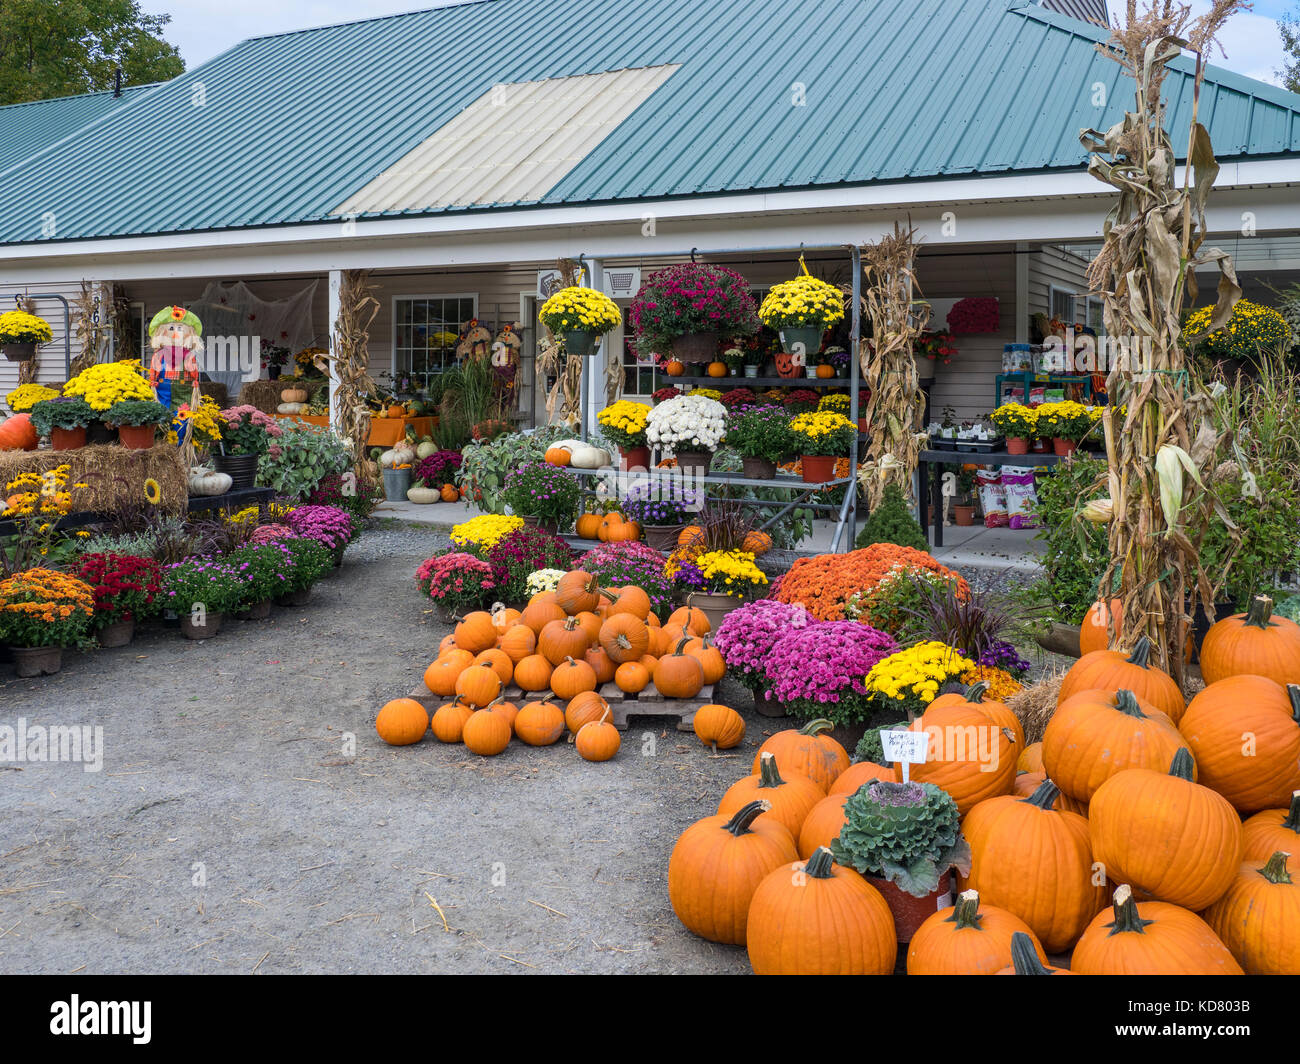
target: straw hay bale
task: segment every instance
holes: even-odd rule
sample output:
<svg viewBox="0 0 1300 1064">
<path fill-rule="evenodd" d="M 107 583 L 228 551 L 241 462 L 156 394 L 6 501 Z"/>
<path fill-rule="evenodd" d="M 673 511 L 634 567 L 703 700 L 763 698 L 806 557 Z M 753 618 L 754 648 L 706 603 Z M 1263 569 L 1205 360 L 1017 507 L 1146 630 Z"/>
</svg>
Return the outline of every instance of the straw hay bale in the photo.
<svg viewBox="0 0 1300 1064">
<path fill-rule="evenodd" d="M 86 483 L 86 489 L 72 489 L 72 511 L 110 512 L 126 500 L 144 500 L 145 482 L 152 477 L 162 490 L 158 510 L 174 514 L 185 514 L 188 504 L 188 473 L 179 449 L 174 445 L 163 443 L 148 449 L 129 449 L 116 444 L 91 445 L 67 451 L 0 452 L 0 485 L 7 484 L 22 473 L 44 473 L 65 463 L 70 466 L 69 484 Z"/>
</svg>

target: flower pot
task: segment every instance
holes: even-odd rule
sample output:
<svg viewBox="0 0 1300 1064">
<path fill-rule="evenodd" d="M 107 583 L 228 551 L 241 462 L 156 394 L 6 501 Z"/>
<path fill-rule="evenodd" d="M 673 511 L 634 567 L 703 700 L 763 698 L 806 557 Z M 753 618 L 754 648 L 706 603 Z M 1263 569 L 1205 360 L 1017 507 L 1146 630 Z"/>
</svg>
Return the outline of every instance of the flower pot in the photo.
<svg viewBox="0 0 1300 1064">
<path fill-rule="evenodd" d="M 190 639 L 199 640 L 211 638 L 218 634 L 224 618 L 222 613 L 213 611 L 206 613 L 203 623 L 197 625 L 192 619 L 192 615 L 188 613 L 182 614 L 180 620 L 180 630 L 185 637 Z"/>
<path fill-rule="evenodd" d="M 646 470 L 650 469 L 650 450 L 648 446 L 620 448 L 621 460 L 621 467 L 623 471 L 628 471 L 633 469 Z"/>
<path fill-rule="evenodd" d="M 893 914 L 898 942 L 902 944 L 908 943 L 925 920 L 934 913 L 953 904 L 952 887 L 952 874 L 949 870 L 940 880 L 939 888 L 931 894 L 918 898 L 901 890 L 893 883 L 883 877 L 865 875 L 866 880 L 880 892 Z"/>
<path fill-rule="evenodd" d="M 1057 437 L 1052 440 L 1054 453 L 1059 456 L 1067 456 L 1072 454 L 1077 448 L 1077 441 L 1069 439 Z"/>
<path fill-rule="evenodd" d="M 744 477 L 749 479 L 768 480 L 775 478 L 777 466 L 775 462 L 760 458 L 742 457 L 742 470 Z"/>
<path fill-rule="evenodd" d="M 715 632 L 729 613 L 743 605 L 744 601 L 741 597 L 717 593 L 692 592 L 687 597 L 687 605 L 699 609 L 707 616 L 711 626 L 710 631 Z"/>
<path fill-rule="evenodd" d="M 672 345 L 672 355 L 678 360 L 690 365 L 715 361 L 719 335 L 715 332 L 686 333 L 674 339 Z"/>
<path fill-rule="evenodd" d="M 755 694 L 753 700 L 756 712 L 760 715 L 771 718 L 782 718 L 787 716 L 783 703 L 765 698 L 760 694 Z"/>
<path fill-rule="evenodd" d="M 819 379 L 818 369 L 819 367 L 815 365 L 805 365 L 805 377 L 809 379 Z"/>
<path fill-rule="evenodd" d="M 688 451 L 684 450 L 675 452 L 678 468 L 685 472 L 693 473 L 699 475 L 707 475 L 710 468 L 714 451 Z"/>
<path fill-rule="evenodd" d="M 1047 453 L 1048 450 L 1047 439 L 1035 439 L 1032 443 L 1030 449 L 1031 453 Z"/>
<path fill-rule="evenodd" d="M 11 650 L 17 677 L 28 678 L 58 673 L 61 669 L 62 647 L 18 647 L 14 646 Z"/>
<path fill-rule="evenodd" d="M 282 367 L 277 365 L 268 366 L 267 375 L 269 380 L 277 380 L 281 374 Z"/>
<path fill-rule="evenodd" d="M 551 518 L 543 518 L 531 515 L 520 515 L 525 525 L 529 527 L 538 528 L 553 535 L 558 535 L 559 531 L 559 524 L 558 520 Z"/>
<path fill-rule="evenodd" d="M 132 642 L 134 634 L 134 620 L 131 616 L 111 623 L 100 629 L 98 636 L 99 645 L 103 648 L 116 648 L 128 645 Z"/>
<path fill-rule="evenodd" d="M 1029 453 L 1029 439 L 1018 437 L 1006 437 L 1006 443 L 1007 453 L 1021 455 Z"/>
<path fill-rule="evenodd" d="M 848 724 L 837 724 L 826 734 L 840 744 L 852 756 L 868 727 L 868 723 L 864 721 Z"/>
<path fill-rule="evenodd" d="M 454 624 L 460 619 L 455 607 L 442 603 L 435 602 L 436 615 L 443 624 Z"/>
<path fill-rule="evenodd" d="M 86 427 L 80 426 L 72 429 L 66 429 L 55 427 L 51 427 L 51 439 L 52 449 L 56 451 L 79 449 L 85 445 L 87 436 Z"/>
<path fill-rule="evenodd" d="M 820 350 L 823 330 L 816 327 L 786 327 L 779 330 L 779 336 L 782 349 L 787 354 L 802 354 L 809 362 Z"/>
<path fill-rule="evenodd" d="M 153 446 L 155 438 L 155 427 L 151 425 L 142 426 L 120 425 L 118 429 L 119 442 L 124 447 L 131 449 L 148 449 Z"/>
<path fill-rule="evenodd" d="M 37 345 L 32 341 L 31 343 L 5 343 L 3 347 L 4 355 L 8 360 L 16 362 L 26 361 L 35 358 Z"/>
<path fill-rule="evenodd" d="M 835 366 L 835 377 L 841 379 L 846 379 L 850 375 L 848 366 Z"/>
<path fill-rule="evenodd" d="M 801 457 L 802 471 L 802 478 L 805 483 L 822 483 L 834 479 L 834 470 L 836 457 L 832 455 L 805 455 Z"/>
<path fill-rule="evenodd" d="M 869 432 L 868 419 L 865 417 L 859 417 L 858 422 L 858 426 L 859 432 L 864 433 Z"/>
<path fill-rule="evenodd" d="M 954 505 L 954 516 L 956 525 L 964 527 L 972 526 L 974 522 L 974 515 L 975 507 L 972 505 Z"/>
<path fill-rule="evenodd" d="M 933 380 L 935 376 L 935 360 L 923 356 L 915 359 L 916 368 L 919 381 L 927 382 Z"/>
<path fill-rule="evenodd" d="M 643 530 L 646 544 L 655 550 L 670 551 L 676 546 L 676 540 L 684 525 L 644 525 Z"/>
<path fill-rule="evenodd" d="M 395 501 L 404 500 L 410 487 L 411 471 L 407 469 L 402 470 L 384 469 L 383 474 L 385 495 L 388 500 Z"/>
<path fill-rule="evenodd" d="M 302 589 L 296 590 L 277 597 L 275 600 L 276 604 L 283 607 L 300 607 L 305 606 L 309 603 L 311 591 L 310 587 Z"/>
<path fill-rule="evenodd" d="M 231 491 L 252 488 L 255 484 L 257 470 L 258 454 L 238 454 L 234 455 L 216 454 L 213 458 L 215 469 L 230 476 L 232 480 Z"/>
<path fill-rule="evenodd" d="M 86 429 L 86 444 L 111 444 L 117 440 L 117 433 L 102 422 L 94 421 Z"/>
<path fill-rule="evenodd" d="M 596 352 L 601 337 L 599 333 L 589 330 L 573 330 L 562 334 L 566 354 L 585 357 L 593 356 Z"/>
<path fill-rule="evenodd" d="M 745 365 L 743 368 L 743 375 L 747 378 L 758 378 L 760 367 L 756 365 Z"/>
<path fill-rule="evenodd" d="M 270 616 L 272 602 L 269 598 L 260 602 L 254 604 L 236 614 L 236 618 L 240 620 L 260 620 L 265 619 Z"/>
</svg>

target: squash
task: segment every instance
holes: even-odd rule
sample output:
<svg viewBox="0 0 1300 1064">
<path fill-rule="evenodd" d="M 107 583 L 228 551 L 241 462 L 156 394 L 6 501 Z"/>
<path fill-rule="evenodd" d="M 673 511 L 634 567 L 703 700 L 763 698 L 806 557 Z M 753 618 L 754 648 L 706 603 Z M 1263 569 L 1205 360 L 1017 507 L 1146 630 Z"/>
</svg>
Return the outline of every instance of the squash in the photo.
<svg viewBox="0 0 1300 1064">
<path fill-rule="evenodd" d="M 513 675 L 513 661 L 506 652 L 499 648 L 494 647 L 483 651 L 475 657 L 474 664 L 486 664 L 493 669 L 501 680 L 503 685 L 510 683 Z"/>
<path fill-rule="evenodd" d="M 540 692 L 550 689 L 553 668 L 547 659 L 539 654 L 530 654 L 516 663 L 514 680 L 524 692 Z"/>
<path fill-rule="evenodd" d="M 631 613 L 622 612 L 613 614 L 605 620 L 601 627 L 599 637 L 601 646 L 612 661 L 618 664 L 637 661 L 648 652 L 649 630 L 644 621 Z"/>
<path fill-rule="evenodd" d="M 228 474 L 199 466 L 191 469 L 188 481 L 188 491 L 189 495 L 206 496 L 213 496 L 225 494 L 230 490 L 233 483 L 232 477 Z"/>
<path fill-rule="evenodd" d="M 456 646 L 475 655 L 496 645 L 497 632 L 490 613 L 481 610 L 468 613 L 457 624 L 454 631 Z"/>
<path fill-rule="evenodd" d="M 650 670 L 640 661 L 622 663 L 616 667 L 613 679 L 616 686 L 625 693 L 632 694 L 637 694 L 646 688 L 650 681 Z"/>
<path fill-rule="evenodd" d="M 720 361 L 713 361 L 708 364 L 707 369 L 708 376 L 712 378 L 721 378 L 727 376 L 727 367 L 725 363 Z"/>
<path fill-rule="evenodd" d="M 1291 796 L 1289 807 L 1263 811 L 1248 818 L 1243 824 L 1244 846 L 1243 860 L 1266 860 L 1273 852 L 1280 850 L 1300 856 L 1300 789 Z"/>
<path fill-rule="evenodd" d="M 1208 686 L 1230 675 L 1246 674 L 1264 676 L 1282 685 L 1300 682 L 1300 625 L 1286 618 L 1272 616 L 1273 600 L 1266 596 L 1256 596 L 1248 611 L 1216 622 L 1210 629 L 1202 643 L 1200 661 L 1203 678 Z"/>
<path fill-rule="evenodd" d="M 426 440 L 416 445 L 416 460 L 420 461 L 431 456 L 436 453 L 438 449 L 437 444 L 430 440 Z"/>
<path fill-rule="evenodd" d="M 546 454 L 555 449 L 562 449 L 570 455 L 569 463 L 573 468 L 588 469 L 597 469 L 610 465 L 612 457 L 609 452 L 582 440 L 570 439 L 556 442 L 550 445 Z"/>
<path fill-rule="evenodd" d="M 429 714 L 419 702 L 409 698 L 399 698 L 386 703 L 380 710 L 375 723 L 376 730 L 382 740 L 391 745 L 410 745 L 418 742 L 423 738 L 429 727 Z"/>
<path fill-rule="evenodd" d="M 400 465 L 414 462 L 416 452 L 402 443 L 382 453 L 379 457 L 379 463 L 382 468 L 395 468 Z"/>
<path fill-rule="evenodd" d="M 1235 880 L 1224 895 L 1204 912 L 1204 918 L 1249 975 L 1300 975 L 1300 856 L 1289 859 L 1285 851 L 1276 851 L 1265 861 L 1254 860 L 1243 863 Z"/>
<path fill-rule="evenodd" d="M 551 689 L 559 699 L 570 700 L 582 692 L 595 690 L 596 678 L 593 668 L 584 661 L 575 661 L 573 657 L 567 657 L 554 668 L 551 677 Z"/>
<path fill-rule="evenodd" d="M 579 729 L 574 738 L 575 749 L 583 759 L 592 762 L 603 762 L 612 759 L 619 751 L 621 744 L 621 737 L 617 728 L 607 720 L 602 719 L 588 722 Z M 604 714 L 608 716 L 608 708 Z"/>
<path fill-rule="evenodd" d="M 912 975 L 986 975 L 993 974 L 1013 964 L 1012 938 L 1018 932 L 1026 935 L 1040 961 L 1046 964 L 1047 958 L 1041 944 L 1028 926 L 1018 917 L 1004 909 L 983 903 L 977 891 L 969 889 L 959 894 L 956 905 L 935 912 L 922 923 L 911 940 L 907 956 L 907 974 Z"/>
<path fill-rule="evenodd" d="M 743 717 L 732 708 L 718 704 L 704 704 L 696 711 L 692 723 L 693 730 L 704 746 L 712 748 L 715 753 L 720 749 L 730 749 L 739 745 L 743 740 L 746 729 Z M 616 683 L 620 682 L 616 674 Z"/>
<path fill-rule="evenodd" d="M 1242 967 L 1208 924 L 1193 912 L 1179 906 L 1160 901 L 1136 902 L 1129 884 L 1121 884 L 1114 893 L 1112 910 L 1099 913 L 1081 936 L 1071 956 L 1071 969 L 1076 975 L 1243 975 Z"/>
<path fill-rule="evenodd" d="M 753 553 L 756 557 L 764 554 L 772 548 L 772 537 L 765 531 L 751 531 L 745 537 L 742 544 L 742 551 Z"/>
<path fill-rule="evenodd" d="M 751 966 L 758 975 L 889 975 L 894 969 L 898 948 L 892 912 L 880 893 L 854 870 L 834 864 L 829 850 L 822 846 L 804 861 L 777 867 L 761 880 L 749 903 L 745 939 Z"/>
<path fill-rule="evenodd" d="M 31 451 L 36 449 L 39 438 L 28 413 L 18 413 L 0 423 L 0 451 L 11 450 Z"/>
<path fill-rule="evenodd" d="M 1145 635 L 1139 639 L 1130 655 L 1126 656 L 1121 652 L 1105 650 L 1092 652 L 1080 658 L 1067 672 L 1061 683 L 1058 694 L 1058 706 L 1080 691 L 1094 689 L 1112 691 L 1122 688 L 1132 691 L 1137 697 L 1168 716 L 1173 723 L 1177 724 L 1186 708 L 1180 688 L 1167 673 L 1149 664 L 1151 646 Z"/>
<path fill-rule="evenodd" d="M 1016 771 L 1017 748 L 1014 734 L 994 716 L 986 712 L 983 703 L 967 701 L 943 704 L 935 700 L 908 730 L 926 733 L 929 739 L 927 761 L 911 766 L 910 777 L 916 783 L 929 782 L 948 792 L 957 804 L 960 815 L 965 817 L 980 801 L 1012 793 Z M 903 766 L 900 762 L 895 769 L 897 782 L 903 781 Z"/>
<path fill-rule="evenodd" d="M 617 667 L 602 647 L 598 646 L 590 646 L 583 655 L 583 659 L 592 669 L 596 676 L 598 687 L 615 679 Z"/>
<path fill-rule="evenodd" d="M 295 415 L 301 413 L 305 406 L 305 403 L 295 402 L 283 402 L 277 405 L 277 413 L 291 415 Z"/>
<path fill-rule="evenodd" d="M 1230 803 L 1219 794 L 1192 781 L 1192 754 L 1184 748 L 1177 751 L 1167 774 L 1147 768 L 1130 768 L 1109 778 L 1098 788 L 1089 805 L 1089 829 L 1093 855 L 1113 881 L 1128 884 L 1145 895 L 1199 912 L 1218 900 L 1230 887 L 1241 863 L 1244 844 L 1242 825 Z"/>
<path fill-rule="evenodd" d="M 460 673 L 456 682 L 456 694 L 467 704 L 476 709 L 483 708 L 498 698 L 504 690 L 504 684 L 493 664 L 487 660 L 470 666 Z"/>
<path fill-rule="evenodd" d="M 413 503 L 423 505 L 438 503 L 442 498 L 441 492 L 437 489 L 419 486 L 413 486 L 407 490 L 407 500 Z"/>
<path fill-rule="evenodd" d="M 597 539 L 603 515 L 594 513 L 584 513 L 577 518 L 575 530 L 577 536 L 584 539 L 593 540 Z"/>
<path fill-rule="evenodd" d="M 772 872 L 797 860 L 794 838 L 780 822 L 758 818 L 771 807 L 767 801 L 751 801 L 730 817 L 718 815 L 704 818 L 687 827 L 673 847 L 668 864 L 668 896 L 675 914 L 687 929 L 709 941 L 744 946 L 749 906 L 761 882 Z"/>
<path fill-rule="evenodd" d="M 576 617 L 568 617 L 563 620 L 553 620 L 544 626 L 538 638 L 537 649 L 554 667 L 558 667 L 567 659 L 582 658 L 589 647 L 589 638 Z"/>
<path fill-rule="evenodd" d="M 830 720 L 816 719 L 797 729 L 787 729 L 770 736 L 762 745 L 754 760 L 753 771 L 758 771 L 762 754 L 770 751 L 775 755 L 778 768 L 784 775 L 803 775 L 813 780 L 825 791 L 849 766 L 849 755 L 835 739 L 820 733 L 830 731 L 834 726 Z"/>
<path fill-rule="evenodd" d="M 759 819 L 773 819 L 784 825 L 793 837 L 797 839 L 804 821 L 812 810 L 825 796 L 821 788 L 806 777 L 792 775 L 786 780 L 778 771 L 774 756 L 770 752 L 762 755 L 759 772 L 744 778 L 731 785 L 720 800 L 717 810 L 718 815 L 729 816 L 751 801 L 764 800 L 771 806 Z"/>
<path fill-rule="evenodd" d="M 685 371 L 685 363 L 675 359 L 670 359 L 665 363 L 664 370 L 668 376 L 676 377 L 684 375 Z"/>
<path fill-rule="evenodd" d="M 305 387 L 283 387 L 280 392 L 281 403 L 301 404 L 305 404 L 308 399 L 308 392 Z"/>
</svg>

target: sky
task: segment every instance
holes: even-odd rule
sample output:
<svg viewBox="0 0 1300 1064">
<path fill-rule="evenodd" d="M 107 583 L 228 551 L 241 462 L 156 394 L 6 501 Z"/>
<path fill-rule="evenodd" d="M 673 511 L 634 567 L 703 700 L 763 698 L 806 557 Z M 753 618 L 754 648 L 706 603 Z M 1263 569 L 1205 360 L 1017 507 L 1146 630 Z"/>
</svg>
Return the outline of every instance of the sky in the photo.
<svg viewBox="0 0 1300 1064">
<path fill-rule="evenodd" d="M 195 66 L 249 37 L 439 6 L 438 0 L 367 0 L 364 6 L 345 0 L 142 0 L 141 7 L 151 14 L 169 13 L 173 18 L 164 35 L 179 47 L 188 67 Z M 1300 0 L 1255 0 L 1253 10 L 1234 16 L 1225 29 L 1222 42 L 1228 57 L 1216 55 L 1212 62 L 1249 76 L 1277 84 L 1274 71 L 1281 65 L 1282 50 L 1275 20 L 1287 11 L 1300 17 Z M 1195 14 L 1208 8 L 1208 0 L 1190 0 Z M 1109 0 L 1112 16 L 1123 10 L 1124 0 Z"/>
</svg>

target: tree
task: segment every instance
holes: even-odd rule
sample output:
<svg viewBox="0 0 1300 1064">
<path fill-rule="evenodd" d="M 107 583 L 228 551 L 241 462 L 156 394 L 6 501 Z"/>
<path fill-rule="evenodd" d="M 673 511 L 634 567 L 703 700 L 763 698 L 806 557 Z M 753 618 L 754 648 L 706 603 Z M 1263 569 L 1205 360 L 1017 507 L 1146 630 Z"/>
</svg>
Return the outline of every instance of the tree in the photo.
<svg viewBox="0 0 1300 1064">
<path fill-rule="evenodd" d="M 176 47 L 163 40 L 160 33 L 170 21 L 170 15 L 150 15 L 142 12 L 136 0 L 0 0 L 0 105 L 71 95 L 112 88 L 117 68 L 122 68 L 124 84 L 141 84 L 170 79 L 184 72 L 184 63 Z"/>
<path fill-rule="evenodd" d="M 1275 73 L 1282 79 L 1284 87 L 1293 92 L 1300 93 L 1300 5 L 1294 14 L 1283 16 L 1279 21 L 1279 30 L 1281 35 L 1283 50 L 1288 59 L 1284 59 L 1283 67 Z"/>
</svg>

